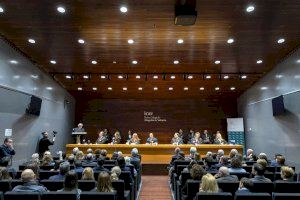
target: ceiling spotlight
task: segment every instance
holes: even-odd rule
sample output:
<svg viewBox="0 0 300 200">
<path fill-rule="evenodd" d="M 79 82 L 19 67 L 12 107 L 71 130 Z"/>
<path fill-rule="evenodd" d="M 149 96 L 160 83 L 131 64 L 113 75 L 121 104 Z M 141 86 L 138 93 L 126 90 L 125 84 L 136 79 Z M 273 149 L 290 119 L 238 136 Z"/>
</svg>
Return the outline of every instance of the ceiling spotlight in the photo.
<svg viewBox="0 0 300 200">
<path fill-rule="evenodd" d="M 0 8 L 0 13 L 3 13 L 4 11 L 4 10 L 1 6 Z"/>
<path fill-rule="evenodd" d="M 56 64 L 56 61 L 55 60 L 51 60 L 50 63 L 52 64 Z"/>
<path fill-rule="evenodd" d="M 231 44 L 235 41 L 234 40 L 233 38 L 229 38 L 227 41 L 228 44 Z"/>
<path fill-rule="evenodd" d="M 123 87 L 123 91 L 127 91 L 127 87 Z"/>
<path fill-rule="evenodd" d="M 8 61 L 12 64 L 18 64 L 18 61 L 14 60 L 13 60 Z"/>
<path fill-rule="evenodd" d="M 175 75 L 173 75 L 169 78 L 174 79 L 176 78 Z"/>
<path fill-rule="evenodd" d="M 206 78 L 207 79 L 211 79 L 211 75 L 206 75 L 205 79 Z"/>
<path fill-rule="evenodd" d="M 299 58 L 296 62 L 296 63 L 300 63 L 300 59 Z"/>
<path fill-rule="evenodd" d="M 158 79 L 158 75 L 154 75 L 153 78 L 154 79 Z"/>
<path fill-rule="evenodd" d="M 92 88 L 94 92 L 95 91 L 98 89 L 95 87 Z"/>
<path fill-rule="evenodd" d="M 192 75 L 188 75 L 187 79 L 188 78 L 189 79 L 193 79 L 193 76 Z"/>
<path fill-rule="evenodd" d="M 221 89 L 219 87 L 215 87 L 216 92 L 217 91 Z"/>
<path fill-rule="evenodd" d="M 128 11 L 127 7 L 123 6 L 121 8 L 120 6 L 120 10 L 122 13 L 126 13 Z"/>
<path fill-rule="evenodd" d="M 31 78 L 36 79 L 40 76 L 37 75 L 31 75 Z"/>
<path fill-rule="evenodd" d="M 83 75 L 84 80 L 85 79 L 88 79 L 90 77 L 87 75 Z"/>
<path fill-rule="evenodd" d="M 233 90 L 231 91 L 235 90 L 235 87 L 231 87 L 230 90 Z"/>
<path fill-rule="evenodd" d="M 37 42 L 35 40 L 30 38 L 29 40 L 28 38 L 28 42 L 32 44 L 35 44 Z"/>
<path fill-rule="evenodd" d="M 200 87 L 199 89 L 203 91 L 204 89 L 204 87 Z"/>
<path fill-rule="evenodd" d="M 80 91 L 82 91 L 84 89 L 81 87 L 76 88 Z"/>
<path fill-rule="evenodd" d="M 136 79 L 140 79 L 142 77 L 140 75 L 136 75 Z"/>
<path fill-rule="evenodd" d="M 118 77 L 119 79 L 123 79 L 123 75 L 119 75 Z"/>
<path fill-rule="evenodd" d="M 96 60 L 92 60 L 91 63 L 95 65 L 96 63 L 97 65 L 97 61 Z"/>
<path fill-rule="evenodd" d="M 188 87 L 184 87 L 184 89 L 186 92 L 189 88 Z"/>
<path fill-rule="evenodd" d="M 255 63 L 260 64 L 264 62 L 261 60 L 257 60 L 257 62 Z"/>
<path fill-rule="evenodd" d="M 102 79 L 106 79 L 106 76 L 105 75 L 101 75 L 100 78 Z"/>
<path fill-rule="evenodd" d="M 113 64 L 116 64 L 118 62 L 114 61 L 113 60 Z"/>
<path fill-rule="evenodd" d="M 255 7 L 251 5 L 247 7 L 246 10 L 248 13 L 253 12 L 255 9 Z"/>
<path fill-rule="evenodd" d="M 277 43 L 280 44 L 285 42 L 285 39 L 283 38 L 279 38 L 281 39 L 278 39 Z"/>
<path fill-rule="evenodd" d="M 86 42 L 82 39 L 78 39 L 78 43 L 83 44 Z"/>
<path fill-rule="evenodd" d="M 222 62 L 220 60 L 216 60 L 215 63 L 216 64 L 220 64 Z"/>
<path fill-rule="evenodd" d="M 183 39 L 178 39 L 177 42 L 178 44 L 182 44 L 184 42 Z"/>
<path fill-rule="evenodd" d="M 169 87 L 169 89 L 168 87 L 169 91 L 173 91 L 173 87 Z"/>
<path fill-rule="evenodd" d="M 59 6 L 58 8 L 57 6 L 57 11 L 61 13 L 65 13 L 65 11 L 66 11 L 64 7 Z"/>
<path fill-rule="evenodd" d="M 261 90 L 267 90 L 269 88 L 267 87 L 261 87 Z"/>
<path fill-rule="evenodd" d="M 153 90 L 157 91 L 158 89 L 158 87 L 154 87 Z"/>
<path fill-rule="evenodd" d="M 133 59 L 132 64 L 137 64 L 139 62 L 135 60 L 134 61 Z"/>
<path fill-rule="evenodd" d="M 128 42 L 129 44 L 133 44 L 134 42 L 134 40 L 133 39 L 129 39 Z"/>
<path fill-rule="evenodd" d="M 66 75 L 65 78 L 67 79 L 71 79 L 73 77 L 70 75 Z"/>
<path fill-rule="evenodd" d="M 19 79 L 20 77 L 20 75 L 14 75 L 13 78 L 15 79 Z"/>
<path fill-rule="evenodd" d="M 227 75 L 226 75 L 222 78 L 227 79 L 230 77 Z"/>
<path fill-rule="evenodd" d="M 141 87 L 139 87 L 138 90 L 141 91 L 144 89 Z"/>
<path fill-rule="evenodd" d="M 246 79 L 248 77 L 246 75 L 242 75 L 241 78 L 242 79 Z"/>
<path fill-rule="evenodd" d="M 174 60 L 173 64 L 174 63 L 175 64 L 179 64 L 179 61 L 178 60 Z"/>
<path fill-rule="evenodd" d="M 280 79 L 284 76 L 280 74 L 279 74 L 275 76 L 277 77 L 276 78 Z"/>
<path fill-rule="evenodd" d="M 51 87 L 46 87 L 47 90 L 53 90 L 53 88 Z"/>
<path fill-rule="evenodd" d="M 111 91 L 112 89 L 112 87 L 108 87 L 107 89 Z"/>
</svg>

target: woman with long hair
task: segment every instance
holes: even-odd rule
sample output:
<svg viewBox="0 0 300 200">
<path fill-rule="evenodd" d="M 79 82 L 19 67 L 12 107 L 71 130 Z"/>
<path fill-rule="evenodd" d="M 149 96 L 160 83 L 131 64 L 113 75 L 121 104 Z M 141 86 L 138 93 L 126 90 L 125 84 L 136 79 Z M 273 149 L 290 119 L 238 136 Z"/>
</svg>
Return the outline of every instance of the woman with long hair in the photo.
<svg viewBox="0 0 300 200">
<path fill-rule="evenodd" d="M 140 138 L 139 138 L 137 133 L 135 133 L 131 136 L 133 137 L 126 143 L 128 144 L 137 145 L 135 144 L 140 144 Z"/>
<path fill-rule="evenodd" d="M 88 167 L 84 168 L 84 169 L 82 173 L 82 178 L 80 179 L 85 180 L 95 180 L 94 176 L 94 172 L 92 168 L 91 167 Z"/>
<path fill-rule="evenodd" d="M 98 179 L 97 187 L 91 191 L 104 192 L 112 192 L 114 191 L 112 185 L 111 181 L 111 177 L 110 177 L 109 173 L 103 171 L 99 174 Z"/>
</svg>

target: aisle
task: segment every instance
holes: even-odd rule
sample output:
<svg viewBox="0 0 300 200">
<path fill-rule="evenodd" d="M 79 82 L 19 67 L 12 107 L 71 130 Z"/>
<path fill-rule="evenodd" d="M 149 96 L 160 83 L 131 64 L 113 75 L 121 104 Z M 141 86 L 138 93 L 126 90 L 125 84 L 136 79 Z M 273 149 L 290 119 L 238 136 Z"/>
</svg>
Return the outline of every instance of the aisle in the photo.
<svg viewBox="0 0 300 200">
<path fill-rule="evenodd" d="M 168 176 L 164 175 L 156 176 L 143 175 L 142 178 L 142 186 L 139 200 L 154 200 L 152 199 L 159 200 L 170 200 L 173 198 L 172 197 L 168 183 Z"/>
</svg>

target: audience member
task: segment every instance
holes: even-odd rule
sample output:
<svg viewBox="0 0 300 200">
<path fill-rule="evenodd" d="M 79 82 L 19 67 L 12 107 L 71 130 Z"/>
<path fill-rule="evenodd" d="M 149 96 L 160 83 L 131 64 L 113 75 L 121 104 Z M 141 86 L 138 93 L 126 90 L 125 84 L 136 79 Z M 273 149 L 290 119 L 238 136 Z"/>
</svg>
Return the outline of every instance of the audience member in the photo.
<svg viewBox="0 0 300 200">
<path fill-rule="evenodd" d="M 217 152 L 216 161 L 219 161 L 222 156 L 224 156 L 224 150 L 223 149 L 219 149 Z"/>
<path fill-rule="evenodd" d="M 121 173 L 121 170 L 119 166 L 116 166 L 112 168 L 111 171 L 111 179 L 112 181 L 119 180 L 119 177 Z"/>
<path fill-rule="evenodd" d="M 131 177 L 130 180 L 131 184 L 133 181 L 133 175 L 130 168 L 127 166 L 126 165 L 124 157 L 118 157 L 117 161 L 118 165 L 123 173 L 123 171 L 126 172 L 130 172 Z"/>
<path fill-rule="evenodd" d="M 205 176 L 204 174 L 201 180 L 199 191 L 200 192 L 211 193 L 215 193 L 220 192 L 217 181 L 216 180 L 214 176 L 210 174 L 206 174 Z"/>
<path fill-rule="evenodd" d="M 289 182 L 293 182 L 295 181 L 294 178 L 295 173 L 293 169 L 293 168 L 286 166 L 282 166 L 281 168 L 281 172 L 280 172 L 282 181 Z"/>
<path fill-rule="evenodd" d="M 134 165 L 135 169 L 138 170 L 140 169 L 141 162 L 140 157 L 138 151 L 138 149 L 137 148 L 133 148 L 131 151 L 131 164 Z"/>
<path fill-rule="evenodd" d="M 197 152 L 197 148 L 195 147 L 190 147 L 189 153 L 190 151 L 189 157 L 188 155 L 186 159 L 189 160 L 194 160 L 195 159 L 195 155 Z"/>
<path fill-rule="evenodd" d="M 231 160 L 231 167 L 229 169 L 229 173 L 246 173 L 246 170 L 242 168 L 242 161 L 240 157 L 233 157 Z"/>
<path fill-rule="evenodd" d="M 97 166 L 93 168 L 94 172 L 100 172 L 104 171 L 109 173 L 109 170 L 103 167 L 103 166 L 105 162 L 105 158 L 99 158 L 97 161 Z"/>
<path fill-rule="evenodd" d="M 80 160 L 76 160 L 74 166 L 74 171 L 77 173 L 82 173 L 83 172 L 82 161 Z"/>
<path fill-rule="evenodd" d="M 230 160 L 235 157 L 238 153 L 237 149 L 231 149 L 230 153 L 229 154 L 229 158 Z"/>
<path fill-rule="evenodd" d="M 103 149 L 100 151 L 100 158 L 102 158 L 106 160 L 110 160 L 108 156 L 107 158 L 107 150 Z"/>
<path fill-rule="evenodd" d="M 70 166 L 76 166 L 74 164 L 75 160 L 75 156 L 72 154 L 70 155 L 69 155 L 67 160 L 70 164 Z"/>
<path fill-rule="evenodd" d="M 202 166 L 198 164 L 194 164 L 190 170 L 190 173 L 192 180 L 201 180 L 203 176 L 207 173 L 203 168 Z M 182 194 L 184 198 L 185 196 L 186 194 L 187 196 L 187 184 L 188 186 L 187 182 L 186 182 L 182 189 Z"/>
<path fill-rule="evenodd" d="M 87 159 L 83 160 L 82 164 L 85 165 L 92 166 L 96 166 L 96 164 L 93 159 L 93 154 L 92 153 L 88 153 L 86 156 L 86 158 Z"/>
<path fill-rule="evenodd" d="M 254 178 L 250 179 L 254 182 L 271 182 L 271 180 L 265 177 L 264 174 L 265 170 L 262 165 L 261 165 L 257 163 L 255 163 L 252 168 L 252 173 L 254 176 Z"/>
<path fill-rule="evenodd" d="M 112 192 L 114 191 L 112 186 L 111 179 L 109 173 L 108 173 L 104 171 L 103 171 L 99 174 L 98 179 L 98 180 L 96 188 L 91 191 L 104 192 Z"/>
<path fill-rule="evenodd" d="M 34 172 L 35 176 L 36 179 L 39 180 L 39 173 L 40 169 L 39 164 L 35 162 L 30 162 L 32 163 L 27 163 L 26 167 L 24 168 L 26 169 L 30 169 Z"/>
<path fill-rule="evenodd" d="M 9 138 L 5 138 L 4 141 L 3 145 L 0 146 L 0 166 L 7 166 L 13 155 L 15 155 L 15 151 L 13 147 L 13 140 Z"/>
<path fill-rule="evenodd" d="M 217 180 L 218 181 L 223 181 L 234 182 L 239 180 L 237 176 L 235 175 L 230 175 L 229 170 L 227 167 L 223 166 L 219 168 L 218 172 L 215 176 L 215 177 Z"/>
<path fill-rule="evenodd" d="M 58 190 L 58 192 L 62 192 L 66 191 L 71 192 L 76 192 L 77 200 L 80 200 L 80 198 L 81 191 L 82 190 L 78 189 L 78 180 L 77 173 L 75 171 L 71 170 L 72 171 L 68 171 L 65 175 L 64 182 L 64 188 L 60 190 Z"/>
<path fill-rule="evenodd" d="M 82 173 L 82 178 L 80 179 L 85 180 L 95 180 L 94 175 L 94 171 L 91 167 L 88 167 L 84 168 L 84 169 Z"/>
<path fill-rule="evenodd" d="M 84 160 L 84 155 L 82 151 L 77 151 L 77 152 L 75 156 L 75 160 L 80 160 L 80 161 Z"/>
<path fill-rule="evenodd" d="M 41 166 L 54 166 L 54 164 L 53 159 L 51 155 L 46 154 L 46 155 L 43 156 Z"/>
<path fill-rule="evenodd" d="M 253 161 L 253 151 L 254 153 L 253 149 L 247 149 L 246 153 L 246 157 L 245 155 L 244 160 L 249 161 Z"/>
<path fill-rule="evenodd" d="M 237 189 L 236 193 L 250 193 L 252 188 L 253 188 L 253 183 L 251 179 L 244 177 L 240 180 L 238 191 Z"/>
<path fill-rule="evenodd" d="M 11 180 L 12 179 L 7 168 L 5 167 L 0 167 L 0 180 Z"/>
<path fill-rule="evenodd" d="M 285 166 L 285 157 L 281 155 L 282 156 L 277 156 L 276 158 L 276 162 L 274 163 L 275 162 L 271 163 L 271 166 L 276 167 L 280 167 Z"/>
<path fill-rule="evenodd" d="M 100 158 L 101 154 L 101 150 L 100 149 L 96 149 L 95 152 L 95 158 L 93 159 L 98 160 L 96 159 Z"/>
<path fill-rule="evenodd" d="M 75 157 L 76 155 L 79 150 L 78 146 L 77 148 L 76 146 L 74 149 L 73 147 L 72 153 Z"/>
<path fill-rule="evenodd" d="M 258 159 L 262 159 L 266 160 L 267 164 L 268 163 L 268 159 L 266 153 L 261 153 L 258 155 Z"/>
<path fill-rule="evenodd" d="M 218 168 L 224 166 L 229 168 L 230 167 L 231 167 L 230 163 L 227 161 L 229 161 L 228 157 L 224 156 L 222 156 L 221 158 L 220 156 L 219 163 L 215 164 L 215 167 Z"/>
<path fill-rule="evenodd" d="M 60 180 L 64 180 L 65 176 L 65 175 L 69 170 L 70 172 L 70 165 L 67 161 L 65 162 L 60 163 L 59 168 L 59 174 L 51 176 L 50 178 L 49 176 L 49 180 L 57 181 Z"/>
</svg>

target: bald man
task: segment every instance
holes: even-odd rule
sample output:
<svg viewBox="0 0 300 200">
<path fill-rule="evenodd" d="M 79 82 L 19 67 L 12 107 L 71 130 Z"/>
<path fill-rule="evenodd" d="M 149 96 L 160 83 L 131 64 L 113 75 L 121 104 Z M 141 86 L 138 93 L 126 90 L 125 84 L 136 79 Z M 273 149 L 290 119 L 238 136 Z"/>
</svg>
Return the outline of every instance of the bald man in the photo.
<svg viewBox="0 0 300 200">
<path fill-rule="evenodd" d="M 34 170 L 29 169 L 25 169 L 22 173 L 21 175 L 21 179 L 23 183 L 23 185 L 18 185 L 14 187 L 12 191 L 15 192 L 38 192 L 40 193 L 47 192 L 47 188 L 39 184 L 37 180 L 36 181 L 36 176 L 33 171 Z"/>
<path fill-rule="evenodd" d="M 215 176 L 215 177 L 217 180 L 218 181 L 223 181 L 234 182 L 239 181 L 238 177 L 235 175 L 230 175 L 229 170 L 227 167 L 223 166 L 224 167 L 220 167 L 218 172 Z"/>
</svg>

